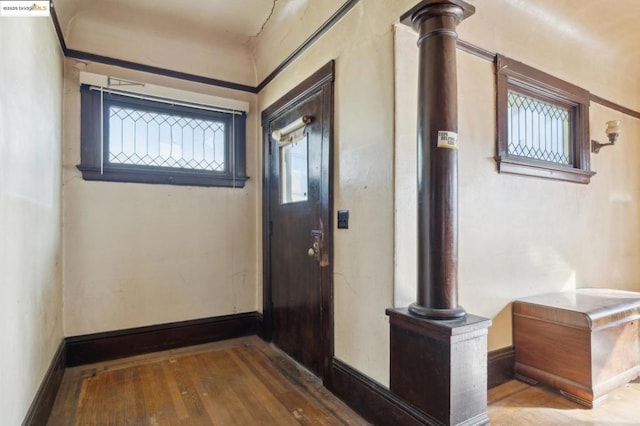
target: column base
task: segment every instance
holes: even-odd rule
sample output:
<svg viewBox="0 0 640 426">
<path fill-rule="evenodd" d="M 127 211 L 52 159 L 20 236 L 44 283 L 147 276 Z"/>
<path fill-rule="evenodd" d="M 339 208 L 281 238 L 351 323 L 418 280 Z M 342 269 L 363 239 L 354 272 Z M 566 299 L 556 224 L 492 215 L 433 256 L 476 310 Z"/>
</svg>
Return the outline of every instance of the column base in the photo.
<svg viewBox="0 0 640 426">
<path fill-rule="evenodd" d="M 459 319 L 447 320 L 436 320 L 421 318 L 411 314 L 407 308 L 386 309 L 391 324 L 390 391 L 424 413 L 436 425 L 480 425 L 489 423 L 487 411 L 487 332 L 492 320 L 469 314 Z"/>
<path fill-rule="evenodd" d="M 445 320 L 462 318 L 466 315 L 466 311 L 461 307 L 445 309 L 428 308 L 417 304 L 418 303 L 412 303 L 408 309 L 411 314 L 421 317 L 429 319 L 436 319 Z"/>
</svg>

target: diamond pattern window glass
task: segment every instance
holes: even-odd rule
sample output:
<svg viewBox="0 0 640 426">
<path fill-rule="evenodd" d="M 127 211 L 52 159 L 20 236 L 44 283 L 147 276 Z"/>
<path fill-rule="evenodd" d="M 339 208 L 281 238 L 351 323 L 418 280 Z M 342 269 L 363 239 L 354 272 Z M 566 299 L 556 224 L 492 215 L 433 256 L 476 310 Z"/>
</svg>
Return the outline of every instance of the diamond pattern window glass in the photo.
<svg viewBox="0 0 640 426">
<path fill-rule="evenodd" d="M 507 113 L 508 127 L 508 154 L 567 165 L 571 165 L 570 128 L 570 120 L 571 112 L 569 108 L 561 107 L 526 96 L 513 91 L 508 91 L 508 109 Z"/>
<path fill-rule="evenodd" d="M 226 122 L 219 120 L 194 118 L 140 110 L 118 106 L 110 106 L 108 127 L 109 141 L 109 152 L 108 159 L 109 163 L 165 167 L 184 168 L 198 170 L 224 171 L 226 166 Z"/>
<path fill-rule="evenodd" d="M 497 127 L 496 160 L 499 173 L 526 175 L 534 177 L 568 181 L 587 184 L 595 173 L 590 171 L 590 157 L 588 119 L 589 105 L 589 92 L 574 85 L 501 55 L 496 56 L 496 105 Z"/>
<path fill-rule="evenodd" d="M 192 106 L 170 101 L 141 98 L 103 91 L 86 85 L 81 85 L 81 162 L 78 166 L 85 180 L 100 180 L 124 182 L 203 186 L 243 187 L 247 179 L 245 154 L 246 114 L 242 112 L 221 110 L 206 107 Z"/>
</svg>

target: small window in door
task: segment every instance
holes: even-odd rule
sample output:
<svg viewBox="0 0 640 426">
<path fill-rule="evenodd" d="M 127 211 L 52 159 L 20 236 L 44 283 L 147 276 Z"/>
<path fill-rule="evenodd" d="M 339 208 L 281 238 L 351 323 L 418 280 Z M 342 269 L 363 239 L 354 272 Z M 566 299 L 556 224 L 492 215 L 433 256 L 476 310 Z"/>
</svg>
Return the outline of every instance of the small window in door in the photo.
<svg viewBox="0 0 640 426">
<path fill-rule="evenodd" d="M 308 200 L 308 134 L 303 134 L 300 138 L 294 139 L 281 144 L 279 148 L 280 184 L 280 203 L 285 204 L 306 201 Z"/>
</svg>

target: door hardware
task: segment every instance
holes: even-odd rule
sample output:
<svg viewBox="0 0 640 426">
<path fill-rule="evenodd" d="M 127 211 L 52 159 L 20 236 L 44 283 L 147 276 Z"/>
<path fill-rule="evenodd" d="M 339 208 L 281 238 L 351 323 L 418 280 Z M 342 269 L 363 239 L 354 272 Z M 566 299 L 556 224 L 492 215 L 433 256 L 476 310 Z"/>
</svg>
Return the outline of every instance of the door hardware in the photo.
<svg viewBox="0 0 640 426">
<path fill-rule="evenodd" d="M 320 230 L 313 230 L 311 231 L 311 235 L 313 238 L 313 243 L 311 248 L 309 248 L 308 253 L 309 257 L 314 257 L 318 262 L 320 259 L 320 242 L 322 238 L 322 231 Z"/>
</svg>

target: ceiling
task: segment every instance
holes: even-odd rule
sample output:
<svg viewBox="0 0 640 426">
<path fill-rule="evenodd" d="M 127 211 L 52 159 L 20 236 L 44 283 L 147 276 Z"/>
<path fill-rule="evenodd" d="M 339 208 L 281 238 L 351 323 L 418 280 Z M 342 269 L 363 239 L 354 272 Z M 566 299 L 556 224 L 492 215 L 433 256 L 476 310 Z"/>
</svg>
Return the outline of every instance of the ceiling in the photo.
<svg viewBox="0 0 640 426">
<path fill-rule="evenodd" d="M 257 84 L 254 69 L 242 76 L 235 76 L 236 71 L 213 60 L 205 64 L 196 59 L 179 64 L 175 59 L 182 49 L 188 50 L 193 57 L 204 57 L 203 52 L 218 58 L 228 58 L 228 62 L 239 62 L 238 69 L 255 68 L 257 37 L 267 23 L 278 26 L 301 19 L 301 15 L 312 3 L 329 0 L 205 0 L 194 2 L 179 0 L 54 0 L 56 13 L 68 48 L 85 52 L 169 68 L 180 67 L 180 71 L 253 84 Z M 633 73 L 640 73 L 640 0 L 618 0 L 607 2 L 600 0 L 470 0 L 478 12 L 490 16 L 482 25 L 481 31 L 491 34 L 493 25 L 511 26 L 518 37 L 534 37 L 543 30 L 572 48 L 578 48 L 593 61 L 627 67 Z M 387 1 L 406 3 L 408 9 L 419 0 L 361 0 L 362 7 L 374 9 Z M 331 0 L 326 15 L 317 19 L 327 19 L 345 0 Z M 296 38 L 290 44 L 299 45 L 308 35 L 292 31 L 285 36 Z M 275 52 L 277 57 L 285 57 L 292 52 Z M 159 50 L 167 46 L 165 54 Z M 318 28 L 309 28 L 309 33 Z"/>
<path fill-rule="evenodd" d="M 509 7 L 519 10 L 521 15 L 526 22 L 521 31 L 528 31 L 533 38 L 538 31 L 551 31 L 558 37 L 558 42 L 580 45 L 582 49 L 595 51 L 594 62 L 612 60 L 607 66 L 618 66 L 625 64 L 640 70 L 640 0 L 618 0 L 606 2 L 597 0 L 475 0 L 476 7 L 481 9 L 483 3 L 501 3 L 501 7 Z"/>
<path fill-rule="evenodd" d="M 194 2 L 179 0 L 55 0 L 55 7 L 65 39 L 69 38 L 77 20 L 110 21 L 114 23 L 142 27 L 153 27 L 158 31 L 165 29 L 173 32 L 202 33 L 244 42 L 257 35 L 273 11 L 276 0 L 209 0 Z"/>
</svg>

